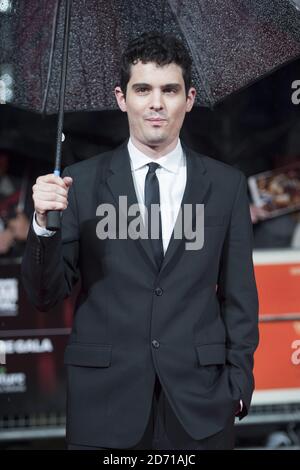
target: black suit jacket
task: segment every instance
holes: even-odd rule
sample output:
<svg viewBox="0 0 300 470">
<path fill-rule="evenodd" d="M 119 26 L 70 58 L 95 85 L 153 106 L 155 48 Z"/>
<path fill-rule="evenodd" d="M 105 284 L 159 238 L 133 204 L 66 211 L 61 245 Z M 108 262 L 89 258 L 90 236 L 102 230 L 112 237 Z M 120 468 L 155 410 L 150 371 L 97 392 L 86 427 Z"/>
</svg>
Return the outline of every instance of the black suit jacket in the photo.
<svg viewBox="0 0 300 470">
<path fill-rule="evenodd" d="M 119 195 L 128 195 L 128 205 L 137 203 L 126 143 L 117 149 L 65 168 L 64 175 L 72 176 L 73 184 L 69 192 L 69 204 L 62 216 L 62 231 L 49 238 L 39 238 L 30 230 L 22 267 L 25 287 L 33 303 L 41 310 L 46 310 L 70 293 L 77 280 L 81 277 L 81 288 L 75 311 L 73 328 L 65 354 L 68 374 L 67 438 L 70 443 L 119 448 L 132 447 L 141 438 L 149 416 L 156 372 L 168 399 L 182 425 L 192 438 L 201 439 L 220 431 L 235 411 L 241 398 L 244 403 L 244 415 L 249 407 L 253 390 L 253 354 L 258 344 L 258 301 L 252 261 L 252 229 L 245 176 L 238 170 L 185 148 L 187 160 L 187 181 L 182 204 L 205 204 L 204 247 L 196 251 L 185 250 L 185 241 L 172 236 L 160 272 L 156 267 L 149 240 L 117 239 L 100 240 L 95 233 L 100 217 L 95 214 L 100 203 L 118 204 Z"/>
</svg>

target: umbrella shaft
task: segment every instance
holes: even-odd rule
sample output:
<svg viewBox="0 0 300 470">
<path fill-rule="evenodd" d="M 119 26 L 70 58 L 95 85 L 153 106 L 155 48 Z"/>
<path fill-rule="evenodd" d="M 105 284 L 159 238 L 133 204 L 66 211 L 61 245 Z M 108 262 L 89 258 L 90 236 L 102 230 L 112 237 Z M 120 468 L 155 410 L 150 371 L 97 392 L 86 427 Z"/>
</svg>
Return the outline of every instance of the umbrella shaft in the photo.
<svg viewBox="0 0 300 470">
<path fill-rule="evenodd" d="M 64 116 L 64 108 L 65 90 L 66 84 L 67 66 L 68 58 L 69 38 L 69 34 L 71 11 L 71 0 L 66 0 L 65 5 L 65 17 L 64 34 L 63 53 L 63 57 L 61 75 L 59 97 L 58 123 L 57 128 L 56 154 L 55 161 L 55 168 L 54 173 L 59 175 L 61 166 L 62 141 L 62 137 Z"/>
</svg>

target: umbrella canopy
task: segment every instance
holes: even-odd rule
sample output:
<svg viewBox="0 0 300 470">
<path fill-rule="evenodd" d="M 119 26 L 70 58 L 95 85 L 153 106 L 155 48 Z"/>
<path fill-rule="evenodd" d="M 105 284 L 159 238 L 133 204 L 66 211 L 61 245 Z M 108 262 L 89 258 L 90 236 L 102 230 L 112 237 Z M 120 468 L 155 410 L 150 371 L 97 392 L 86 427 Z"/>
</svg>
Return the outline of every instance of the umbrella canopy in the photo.
<svg viewBox="0 0 300 470">
<path fill-rule="evenodd" d="M 180 0 L 73 0 L 65 104 L 65 111 L 116 109 L 113 89 L 119 78 L 119 61 L 122 50 L 128 41 L 144 31 L 158 31 L 174 33 L 186 43 L 194 60 L 193 80 L 198 91 L 197 104 L 211 106 L 238 91 L 300 55 L 300 13 L 298 0 L 192 0 L 186 2 Z M 65 3 L 57 0 L 6 0 L 7 10 L 0 12 L 1 43 L 5 45 L 0 51 L 0 74 L 7 83 L 7 101 L 17 106 L 40 112 L 57 113 L 63 39 Z"/>
<path fill-rule="evenodd" d="M 251 174 L 251 168 L 255 158 L 268 160 L 269 154 L 286 152 L 284 135 L 299 121 L 299 106 L 293 104 L 291 98 L 292 91 L 291 85 L 295 78 L 300 77 L 300 60 L 291 63 L 240 92 L 230 96 L 212 108 L 206 107 L 196 107 L 186 117 L 181 135 L 186 144 L 198 151 L 233 165 L 247 160 L 247 172 Z M 127 138 L 129 134 L 127 116 L 119 110 L 89 111 L 65 113 L 64 125 L 63 162 L 64 166 L 114 148 Z M 30 156 L 51 163 L 55 152 L 56 114 L 43 116 L 39 114 L 19 109 L 13 106 L 0 106 L 0 147 L 8 149 L 26 157 Z M 300 133 L 297 146 L 293 141 L 292 149 L 300 155 Z"/>
</svg>

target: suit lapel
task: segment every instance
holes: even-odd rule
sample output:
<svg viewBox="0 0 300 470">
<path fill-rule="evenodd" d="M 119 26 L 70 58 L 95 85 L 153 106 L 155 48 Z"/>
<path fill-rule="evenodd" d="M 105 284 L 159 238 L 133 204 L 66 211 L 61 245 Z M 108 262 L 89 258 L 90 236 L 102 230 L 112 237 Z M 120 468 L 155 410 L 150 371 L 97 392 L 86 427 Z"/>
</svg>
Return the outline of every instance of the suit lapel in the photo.
<svg viewBox="0 0 300 470">
<path fill-rule="evenodd" d="M 161 268 L 160 273 L 165 269 L 174 258 L 184 249 L 184 245 L 186 241 L 184 233 L 181 239 L 174 238 L 174 234 L 183 214 L 185 204 L 189 204 L 195 207 L 195 204 L 204 204 L 209 194 L 211 183 L 206 174 L 206 169 L 201 156 L 183 145 L 183 149 L 186 155 L 187 171 L 187 180 L 185 189 L 181 204 L 181 210 L 178 215 L 164 259 Z M 119 147 L 113 152 L 106 182 L 114 198 L 119 209 L 119 196 L 127 196 L 127 207 L 138 203 L 132 176 L 129 153 L 127 147 L 127 141 Z M 146 254 L 153 268 L 157 271 L 157 267 L 155 261 L 150 241 L 146 239 L 138 238 L 138 242 Z M 124 213 L 128 222 L 127 226 L 134 217 L 129 217 Z"/>
<path fill-rule="evenodd" d="M 187 241 L 184 235 L 184 231 L 181 239 L 175 238 L 173 233 L 176 233 L 176 227 L 180 222 L 180 218 L 182 218 L 185 204 L 190 204 L 194 209 L 196 204 L 204 204 L 209 194 L 211 183 L 206 174 L 206 169 L 201 156 L 183 145 L 183 149 L 186 155 L 187 173 L 187 179 L 184 193 L 181 204 L 181 210 L 178 215 L 163 262 L 161 269 L 161 272 L 168 266 L 171 261 L 175 259 L 175 255 L 178 256 L 183 249 L 186 241 Z M 195 218 L 195 212 L 193 209 L 193 223 Z"/>
<path fill-rule="evenodd" d="M 109 174 L 106 180 L 108 186 L 114 198 L 119 211 L 119 196 L 127 196 L 127 208 L 138 203 L 131 171 L 130 159 L 126 140 L 126 142 L 116 149 L 112 156 Z M 138 238 L 138 242 L 145 252 L 152 266 L 157 270 L 157 268 L 151 245 L 149 240 L 141 238 Z M 123 213 L 127 221 L 127 227 L 134 218 L 134 216 L 130 217 L 127 213 Z"/>
</svg>

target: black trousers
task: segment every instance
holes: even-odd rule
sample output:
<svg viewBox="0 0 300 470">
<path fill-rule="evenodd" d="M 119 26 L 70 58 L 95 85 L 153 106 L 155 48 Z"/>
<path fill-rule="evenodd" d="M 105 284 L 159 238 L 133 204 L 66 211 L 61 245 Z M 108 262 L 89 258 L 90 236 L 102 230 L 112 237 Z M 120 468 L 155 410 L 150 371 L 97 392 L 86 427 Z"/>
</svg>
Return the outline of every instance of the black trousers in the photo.
<svg viewBox="0 0 300 470">
<path fill-rule="evenodd" d="M 167 400 L 157 376 L 156 377 L 152 407 L 149 420 L 144 433 L 140 441 L 134 446 L 126 449 L 129 450 L 227 450 L 234 449 L 234 416 L 232 416 L 224 429 L 216 434 L 205 439 L 201 440 L 194 440 L 186 432 L 177 418 Z M 109 448 L 94 447 L 69 444 L 68 450 L 114 450 Z"/>
</svg>

